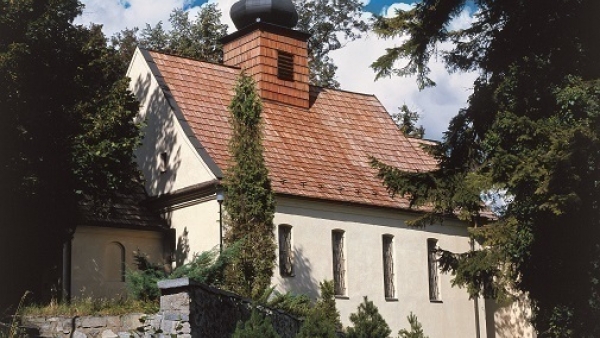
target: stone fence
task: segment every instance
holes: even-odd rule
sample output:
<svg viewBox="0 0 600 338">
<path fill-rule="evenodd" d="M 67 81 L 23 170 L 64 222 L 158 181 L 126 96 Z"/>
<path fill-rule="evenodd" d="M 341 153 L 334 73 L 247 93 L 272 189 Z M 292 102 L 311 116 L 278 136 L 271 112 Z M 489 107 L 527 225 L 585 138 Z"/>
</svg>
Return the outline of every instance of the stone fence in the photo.
<svg viewBox="0 0 600 338">
<path fill-rule="evenodd" d="M 128 314 L 127 315 L 117 316 L 53 316 L 48 317 L 42 316 L 25 316 L 22 320 L 29 337 L 68 338 L 132 338 L 136 337 L 141 338 L 145 330 L 144 325 L 145 314 Z"/>
<path fill-rule="evenodd" d="M 251 301 L 237 295 L 202 284 L 193 282 L 187 278 L 177 279 L 160 281 L 158 285 L 161 290 L 160 311 L 156 317 L 162 321 L 161 332 L 167 335 L 176 335 L 180 338 L 229 338 L 235 330 L 238 321 L 245 321 L 249 318 L 254 306 Z M 279 310 L 262 307 L 256 308 L 271 319 L 274 328 L 282 338 L 294 338 L 299 331 L 302 321 L 287 313 Z"/>
<path fill-rule="evenodd" d="M 249 319 L 254 306 L 251 301 L 240 296 L 199 283 L 193 282 L 187 278 L 173 279 L 158 282 L 161 293 L 159 313 L 150 315 L 138 314 L 130 314 L 119 316 L 77 316 L 73 317 L 61 316 L 44 317 L 40 316 L 28 316 L 23 318 L 23 325 L 29 328 L 28 333 L 29 337 L 60 338 L 189 338 L 229 338 L 235 330 L 237 323 Z M 282 338 L 294 338 L 299 331 L 302 321 L 283 311 L 264 307 L 256 308 L 270 318 L 275 329 Z"/>
</svg>

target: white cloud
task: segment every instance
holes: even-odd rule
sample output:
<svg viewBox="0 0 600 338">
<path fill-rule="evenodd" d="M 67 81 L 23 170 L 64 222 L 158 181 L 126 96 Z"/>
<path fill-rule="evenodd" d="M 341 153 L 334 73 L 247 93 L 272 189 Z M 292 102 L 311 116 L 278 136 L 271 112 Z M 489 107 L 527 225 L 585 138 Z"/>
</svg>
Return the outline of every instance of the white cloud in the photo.
<svg viewBox="0 0 600 338">
<path fill-rule="evenodd" d="M 345 48 L 333 52 L 331 56 L 338 66 L 337 78 L 343 89 L 363 93 L 375 94 L 390 113 L 395 113 L 402 104 L 406 104 L 421 115 L 420 123 L 424 125 L 427 138 L 439 139 L 447 128 L 450 118 L 454 116 L 460 108 L 465 106 L 476 74 L 472 73 L 462 73 L 448 74 L 440 60 L 432 60 L 429 66 L 431 70 L 430 77 L 437 83 L 436 87 L 419 91 L 414 77 L 407 78 L 395 77 L 381 79 L 375 82 L 375 74 L 369 66 L 389 48 L 401 43 L 401 39 L 381 40 L 373 34 L 367 34 L 361 39 L 348 43 Z M 91 22 L 104 24 L 103 32 L 108 36 L 125 28 L 139 27 L 144 28 L 147 23 L 153 26 L 160 20 L 168 30 L 168 19 L 172 9 L 183 6 L 187 0 L 129 0 L 127 8 L 118 0 L 84 0 L 85 8 L 82 16 L 76 19 L 76 23 L 87 24 Z M 222 21 L 228 24 L 230 33 L 234 32 L 235 28 L 229 16 L 229 9 L 236 0 L 208 0 L 216 4 L 223 14 Z M 465 28 L 471 21 L 473 17 L 465 10 L 449 25 L 450 29 Z M 395 14 L 395 9 L 409 10 L 414 4 L 397 3 L 386 7 L 381 14 L 388 16 Z M 191 19 L 196 16 L 200 6 L 195 6 L 189 9 Z M 370 17 L 368 13 L 364 17 Z"/>
<path fill-rule="evenodd" d="M 397 38 L 388 40 L 380 39 L 372 33 L 362 39 L 350 42 L 342 49 L 332 52 L 332 57 L 338 66 L 337 79 L 345 90 L 375 94 L 390 113 L 397 113 L 399 107 L 405 104 L 412 110 L 416 110 L 421 116 L 419 123 L 425 127 L 425 137 L 439 140 L 446 129 L 450 120 L 461 108 L 466 106 L 468 97 L 472 92 L 472 85 L 476 77 L 476 73 L 457 73 L 449 74 L 440 60 L 433 58 L 429 65 L 431 70 L 430 77 L 438 86 L 419 91 L 415 77 L 398 77 L 384 78 L 374 81 L 376 73 L 369 67 L 377 58 L 385 53 L 385 49 L 398 46 L 404 38 Z M 470 16 L 465 12 L 456 20 L 451 23 L 452 27 L 464 26 L 469 22 L 465 19 Z M 408 9 L 412 5 L 394 4 L 387 9 L 387 13 L 392 13 L 389 8 L 397 8 Z"/>
</svg>

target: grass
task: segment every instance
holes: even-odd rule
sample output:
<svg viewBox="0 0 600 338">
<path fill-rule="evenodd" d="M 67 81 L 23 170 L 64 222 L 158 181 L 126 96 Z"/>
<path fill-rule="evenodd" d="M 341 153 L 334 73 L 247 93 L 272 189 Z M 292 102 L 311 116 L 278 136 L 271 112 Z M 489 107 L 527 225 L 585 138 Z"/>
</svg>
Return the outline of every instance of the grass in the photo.
<svg viewBox="0 0 600 338">
<path fill-rule="evenodd" d="M 159 309 L 159 305 L 157 301 L 144 301 L 124 299 L 103 299 L 82 298 L 75 299 L 69 304 L 59 303 L 53 302 L 48 305 L 29 305 L 25 307 L 20 311 L 20 315 L 29 316 L 57 316 L 61 315 L 70 316 L 99 315 L 121 315 L 131 313 L 156 313 Z"/>
</svg>

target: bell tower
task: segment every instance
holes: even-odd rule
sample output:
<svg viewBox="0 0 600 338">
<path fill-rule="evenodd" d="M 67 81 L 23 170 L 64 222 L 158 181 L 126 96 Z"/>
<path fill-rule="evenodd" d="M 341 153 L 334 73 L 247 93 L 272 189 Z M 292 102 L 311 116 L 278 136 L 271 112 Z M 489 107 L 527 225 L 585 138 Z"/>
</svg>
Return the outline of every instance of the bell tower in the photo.
<svg viewBox="0 0 600 338">
<path fill-rule="evenodd" d="M 241 0 L 233 4 L 230 15 L 238 31 L 223 38 L 224 64 L 241 68 L 256 81 L 259 93 L 263 100 L 269 100 L 304 108 L 309 108 L 309 77 L 307 41 L 310 35 L 292 29 L 297 23 L 298 15 L 291 0 Z"/>
</svg>

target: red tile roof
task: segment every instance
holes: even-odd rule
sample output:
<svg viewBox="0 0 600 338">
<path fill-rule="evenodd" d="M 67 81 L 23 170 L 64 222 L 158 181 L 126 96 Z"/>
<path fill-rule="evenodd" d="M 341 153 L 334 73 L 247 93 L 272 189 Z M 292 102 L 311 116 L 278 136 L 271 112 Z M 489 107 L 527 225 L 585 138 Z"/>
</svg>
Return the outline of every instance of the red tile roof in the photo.
<svg viewBox="0 0 600 338">
<path fill-rule="evenodd" d="M 433 169 L 437 162 L 420 148 L 419 142 L 412 141 L 402 135 L 382 105 L 375 96 L 317 87 L 311 87 L 311 105 L 308 110 L 267 100 L 263 100 L 264 136 L 265 161 L 270 172 L 273 188 L 278 193 L 312 198 L 400 208 L 408 208 L 408 201 L 400 197 L 391 198 L 369 164 L 368 156 L 373 156 L 384 162 L 406 170 L 424 171 Z M 221 170 L 226 168 L 229 158 L 227 149 L 230 133 L 228 105 L 232 97 L 236 79 L 240 69 L 153 52 L 149 52 L 162 78 L 194 135 Z"/>
</svg>

